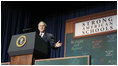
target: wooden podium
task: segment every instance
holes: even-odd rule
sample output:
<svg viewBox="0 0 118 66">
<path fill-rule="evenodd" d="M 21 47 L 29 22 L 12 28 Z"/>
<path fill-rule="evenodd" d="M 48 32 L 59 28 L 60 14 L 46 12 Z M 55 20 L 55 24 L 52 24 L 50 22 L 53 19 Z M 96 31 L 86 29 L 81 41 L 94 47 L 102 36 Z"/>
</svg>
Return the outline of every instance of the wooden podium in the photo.
<svg viewBox="0 0 118 66">
<path fill-rule="evenodd" d="M 33 54 L 25 54 L 27 55 L 23 55 L 11 56 L 11 60 L 10 65 L 31 65 L 32 63 Z"/>
<path fill-rule="evenodd" d="M 30 33 L 26 33 L 12 36 L 12 37 L 8 51 L 8 53 L 11 58 L 10 66 L 11 65 L 31 65 L 33 63 L 33 59 L 37 59 L 46 58 L 48 57 L 48 44 L 45 43 L 40 36 L 39 37 L 37 32 L 32 32 Z"/>
</svg>

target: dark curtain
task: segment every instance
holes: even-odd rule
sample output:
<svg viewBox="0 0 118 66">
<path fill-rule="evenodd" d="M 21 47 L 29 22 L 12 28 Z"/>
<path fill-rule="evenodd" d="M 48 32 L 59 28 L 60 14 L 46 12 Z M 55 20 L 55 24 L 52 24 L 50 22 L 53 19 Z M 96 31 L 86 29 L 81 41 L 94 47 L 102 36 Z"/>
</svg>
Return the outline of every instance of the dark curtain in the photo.
<svg viewBox="0 0 118 66">
<path fill-rule="evenodd" d="M 11 8 L 8 6 L 4 4 L 2 4 L 1 7 L 1 61 L 4 62 L 10 61 L 10 58 L 7 52 L 8 50 L 8 49 L 12 35 L 14 35 L 22 33 L 22 29 L 30 27 L 30 14 L 28 12 L 24 12 L 21 10 L 16 8 L 16 9 Z"/>
<path fill-rule="evenodd" d="M 12 35 L 20 34 L 22 31 L 22 29 L 30 27 L 35 27 L 31 25 L 34 23 L 35 23 L 37 29 L 38 20 L 42 20 L 46 22 L 48 26 L 47 27 L 47 32 L 54 34 L 55 38 L 55 42 L 57 42 L 59 40 L 63 43 L 62 47 L 58 48 L 57 50 L 51 49 L 51 56 L 52 58 L 59 57 L 63 57 L 64 55 L 64 51 L 65 29 L 65 23 L 67 19 L 70 19 L 78 17 L 85 16 L 87 15 L 96 13 L 105 11 L 115 9 L 117 8 L 117 2 L 112 2 L 114 1 L 106 3 L 105 3 L 97 5 L 92 6 L 88 6 L 84 7 L 84 6 L 81 8 L 74 10 L 69 11 L 65 13 L 66 12 L 62 12 L 58 14 L 58 13 L 47 18 L 38 18 L 36 22 L 31 21 L 31 14 L 30 12 L 26 12 L 18 9 L 17 8 L 15 9 L 9 8 L 9 7 L 4 5 L 3 3 L 1 7 L 2 8 L 1 11 L 1 41 L 2 39 L 1 44 L 1 61 L 4 62 L 10 61 L 10 57 L 8 55 L 8 53 L 7 53 L 11 38 Z"/>
</svg>

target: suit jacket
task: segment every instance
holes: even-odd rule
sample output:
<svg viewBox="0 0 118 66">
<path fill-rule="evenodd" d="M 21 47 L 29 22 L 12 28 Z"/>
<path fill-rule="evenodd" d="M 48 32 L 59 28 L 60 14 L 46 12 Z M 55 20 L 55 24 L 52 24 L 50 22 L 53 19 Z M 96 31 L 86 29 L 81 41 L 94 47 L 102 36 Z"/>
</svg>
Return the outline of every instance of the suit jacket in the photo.
<svg viewBox="0 0 118 66">
<path fill-rule="evenodd" d="M 50 56 L 50 52 L 51 48 L 55 49 L 55 46 L 54 35 L 49 33 L 45 32 L 42 38 L 48 45 L 48 59 Z M 39 37 L 40 36 L 40 32 L 38 32 Z"/>
<path fill-rule="evenodd" d="M 49 33 L 45 32 L 42 38 L 49 46 L 49 48 L 55 48 L 55 46 L 54 35 Z"/>
</svg>

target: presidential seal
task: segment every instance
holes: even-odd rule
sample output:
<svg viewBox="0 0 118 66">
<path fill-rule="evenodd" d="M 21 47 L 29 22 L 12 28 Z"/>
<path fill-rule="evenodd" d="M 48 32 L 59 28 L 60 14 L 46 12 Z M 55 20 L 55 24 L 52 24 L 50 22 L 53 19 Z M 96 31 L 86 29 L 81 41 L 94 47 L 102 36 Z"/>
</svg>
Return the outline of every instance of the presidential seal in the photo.
<svg viewBox="0 0 118 66">
<path fill-rule="evenodd" d="M 16 45 L 19 47 L 21 47 L 25 45 L 26 43 L 26 36 L 24 35 L 20 35 L 22 36 L 19 36 L 16 42 Z"/>
</svg>

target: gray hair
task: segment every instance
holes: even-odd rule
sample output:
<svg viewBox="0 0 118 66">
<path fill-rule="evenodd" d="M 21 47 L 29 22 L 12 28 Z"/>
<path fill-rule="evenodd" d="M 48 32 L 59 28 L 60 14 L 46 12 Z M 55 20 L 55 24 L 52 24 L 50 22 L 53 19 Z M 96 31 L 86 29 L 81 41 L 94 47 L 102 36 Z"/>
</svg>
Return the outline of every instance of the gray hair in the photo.
<svg viewBox="0 0 118 66">
<path fill-rule="evenodd" d="M 47 25 L 44 21 L 40 21 L 38 24 L 39 27 L 40 23 L 44 23 L 46 29 Z"/>
</svg>

